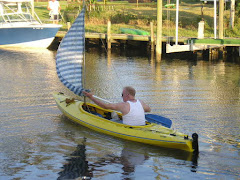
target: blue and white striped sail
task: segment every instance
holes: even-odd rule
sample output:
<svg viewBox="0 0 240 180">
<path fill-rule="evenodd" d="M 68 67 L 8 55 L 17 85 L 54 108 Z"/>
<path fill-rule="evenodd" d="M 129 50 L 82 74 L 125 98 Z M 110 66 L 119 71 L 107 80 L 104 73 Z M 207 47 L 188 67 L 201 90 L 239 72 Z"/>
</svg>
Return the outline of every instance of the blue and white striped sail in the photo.
<svg viewBox="0 0 240 180">
<path fill-rule="evenodd" d="M 85 8 L 83 8 L 81 12 L 73 24 L 68 32 L 63 39 L 58 49 L 56 57 L 56 67 L 58 76 L 60 80 L 65 86 L 76 94 L 78 95 L 82 95 L 81 93 L 83 89 L 82 80 L 82 69 L 84 59 L 85 43 Z"/>
</svg>

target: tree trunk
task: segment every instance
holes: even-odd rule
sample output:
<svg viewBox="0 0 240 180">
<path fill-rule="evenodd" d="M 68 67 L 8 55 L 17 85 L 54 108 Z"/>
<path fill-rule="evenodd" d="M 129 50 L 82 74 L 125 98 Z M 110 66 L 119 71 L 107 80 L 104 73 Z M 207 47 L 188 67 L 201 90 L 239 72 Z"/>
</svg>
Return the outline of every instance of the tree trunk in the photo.
<svg viewBox="0 0 240 180">
<path fill-rule="evenodd" d="M 235 12 L 235 0 L 231 0 L 230 13 L 230 24 L 231 28 L 234 28 L 234 24 Z"/>
</svg>

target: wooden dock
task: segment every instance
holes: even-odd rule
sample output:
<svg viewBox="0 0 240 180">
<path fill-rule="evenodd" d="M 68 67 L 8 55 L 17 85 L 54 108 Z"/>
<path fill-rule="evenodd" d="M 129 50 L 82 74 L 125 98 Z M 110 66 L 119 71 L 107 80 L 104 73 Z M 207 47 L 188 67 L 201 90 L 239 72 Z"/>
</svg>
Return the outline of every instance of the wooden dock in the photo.
<svg viewBox="0 0 240 180">
<path fill-rule="evenodd" d="M 156 38 L 155 36 L 153 37 L 145 35 L 141 35 L 123 34 L 111 34 L 111 43 L 116 43 L 122 40 L 123 41 L 140 41 L 151 42 L 151 40 L 154 40 L 154 42 Z M 88 39 L 96 39 L 103 40 L 107 41 L 107 37 L 108 37 L 107 33 L 87 33 L 89 32 L 85 33 L 85 38 Z M 57 38 L 63 38 L 65 36 L 66 32 L 62 31 L 59 31 L 56 35 Z M 163 42 L 172 41 L 173 41 L 173 37 L 163 37 L 162 40 Z M 179 42 L 182 43 L 186 42 L 187 38 L 178 38 Z"/>
<path fill-rule="evenodd" d="M 156 36 L 154 33 L 154 29 L 152 21 L 150 24 L 150 35 L 135 35 L 138 34 L 144 34 L 140 33 L 132 34 L 128 32 L 133 32 L 138 31 L 135 29 L 129 29 L 132 31 L 125 31 L 130 34 L 115 34 L 111 33 L 111 23 L 112 22 L 108 21 L 107 28 L 107 33 L 94 33 L 86 32 L 85 35 L 85 39 L 89 40 L 91 39 L 98 40 L 100 45 L 101 44 L 106 44 L 107 49 L 111 49 L 112 45 L 112 43 L 120 43 L 120 44 L 132 41 L 137 41 L 146 42 L 150 45 L 151 49 L 151 51 L 156 51 L 157 52 L 158 45 L 155 45 L 159 40 L 161 43 L 166 43 L 166 53 L 182 52 L 191 51 L 196 51 L 216 48 L 220 48 L 223 49 L 223 48 L 228 46 L 239 47 L 239 56 L 240 54 L 240 38 L 227 38 L 221 39 L 201 38 L 201 39 L 186 37 L 178 37 L 176 41 L 177 41 L 177 44 L 175 44 L 175 38 L 173 37 L 166 37 L 162 36 L 161 35 L 160 40 L 156 38 Z M 58 39 L 62 39 L 65 36 L 66 32 L 60 31 L 59 31 L 56 36 Z M 68 21 L 68 28 L 69 30 L 71 26 L 69 22 Z M 162 44 L 161 46 L 161 53 L 162 51 Z M 141 32 L 141 30 L 138 30 L 139 31 Z"/>
<path fill-rule="evenodd" d="M 200 39 L 183 37 L 182 38 L 178 38 L 178 42 L 186 44 L 190 39 L 194 44 L 203 45 L 214 45 L 233 46 L 240 46 L 240 38 L 235 38 L 215 39 L 208 38 L 204 39 Z M 116 43 L 122 40 L 123 41 L 140 41 L 151 42 L 153 39 L 155 42 L 156 38 L 155 36 L 153 37 L 145 35 L 141 35 L 123 34 L 111 34 L 111 43 Z M 96 39 L 103 40 L 107 41 L 107 37 L 108 37 L 107 33 L 88 33 L 88 32 L 85 34 L 85 38 L 88 39 Z M 164 42 L 170 42 L 174 43 L 174 38 L 172 37 L 164 37 L 163 35 L 162 40 Z M 59 31 L 56 35 L 56 37 L 61 39 L 65 36 L 66 32 L 64 31 Z"/>
<path fill-rule="evenodd" d="M 213 54 L 219 54 L 219 50 L 222 54 L 227 54 L 226 47 L 231 47 L 235 49 L 234 51 L 238 51 L 239 57 L 240 55 L 240 38 L 233 38 L 217 39 L 207 38 L 203 39 L 191 38 L 183 37 L 185 38 L 178 38 L 179 45 L 174 45 L 175 41 L 174 37 L 162 37 L 162 42 L 167 44 L 166 45 L 166 53 L 183 52 L 191 51 L 208 50 L 210 56 L 216 56 Z M 112 44 L 116 43 L 121 44 L 128 42 L 148 42 L 149 46 L 150 46 L 152 51 L 155 51 L 155 45 L 156 39 L 155 35 L 143 35 L 121 34 L 112 34 L 108 35 L 108 33 L 87 33 L 89 32 L 85 33 L 85 38 L 88 40 L 93 40 L 98 41 L 99 45 L 105 43 L 107 48 L 111 49 Z M 66 32 L 62 31 L 60 31 L 56 34 L 56 38 L 60 40 L 65 36 Z M 171 42 L 172 45 L 168 44 Z"/>
</svg>

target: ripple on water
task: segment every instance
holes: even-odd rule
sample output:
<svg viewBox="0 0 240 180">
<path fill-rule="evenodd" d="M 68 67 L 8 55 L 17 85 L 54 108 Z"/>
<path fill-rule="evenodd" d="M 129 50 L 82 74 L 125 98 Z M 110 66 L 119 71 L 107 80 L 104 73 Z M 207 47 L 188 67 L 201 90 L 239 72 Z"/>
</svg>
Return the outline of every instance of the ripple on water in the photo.
<svg viewBox="0 0 240 180">
<path fill-rule="evenodd" d="M 6 179 L 56 179 L 70 167 L 79 168 L 80 162 L 88 166 L 88 169 L 95 179 L 141 179 L 146 176 L 157 179 L 215 179 L 236 179 L 239 175 L 239 129 L 240 125 L 239 112 L 240 99 L 239 88 L 240 66 L 233 63 L 227 64 L 223 61 L 212 63 L 201 61 L 194 62 L 187 60 L 163 60 L 159 63 L 155 63 L 146 57 L 127 57 L 112 53 L 111 59 L 107 59 L 105 55 L 94 51 L 86 54 L 86 59 L 91 59 L 87 63 L 87 88 L 91 89 L 96 95 L 115 102 L 121 101 L 122 86 L 131 85 L 137 89 L 137 96 L 151 106 L 153 112 L 172 119 L 174 127 L 182 132 L 190 134 L 196 131 L 199 135 L 200 153 L 197 161 L 189 153 L 144 145 L 123 140 L 102 134 L 96 132 L 70 122 L 57 108 L 51 94 L 54 91 L 61 91 L 71 94 L 59 81 L 55 69 L 55 52 L 48 51 L 26 50 L 19 51 L 13 50 L 6 51 L 0 50 L 0 102 L 0 177 Z M 81 158 L 80 153 L 85 159 Z"/>
</svg>

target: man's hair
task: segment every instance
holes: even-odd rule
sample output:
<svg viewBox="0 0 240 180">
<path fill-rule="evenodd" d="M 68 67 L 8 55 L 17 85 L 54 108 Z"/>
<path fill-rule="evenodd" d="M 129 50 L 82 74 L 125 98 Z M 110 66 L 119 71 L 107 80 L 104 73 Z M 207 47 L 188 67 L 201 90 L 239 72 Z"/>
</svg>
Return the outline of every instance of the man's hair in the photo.
<svg viewBox="0 0 240 180">
<path fill-rule="evenodd" d="M 133 87 L 129 86 L 127 86 L 123 88 L 130 94 L 130 95 L 135 96 L 136 92 L 136 91 Z"/>
</svg>

